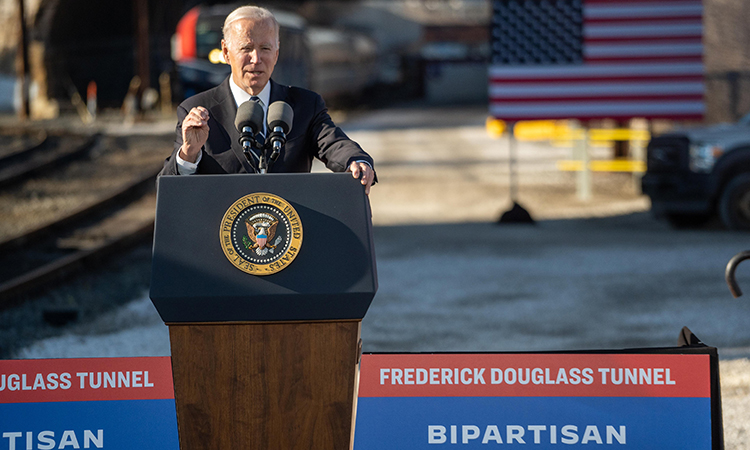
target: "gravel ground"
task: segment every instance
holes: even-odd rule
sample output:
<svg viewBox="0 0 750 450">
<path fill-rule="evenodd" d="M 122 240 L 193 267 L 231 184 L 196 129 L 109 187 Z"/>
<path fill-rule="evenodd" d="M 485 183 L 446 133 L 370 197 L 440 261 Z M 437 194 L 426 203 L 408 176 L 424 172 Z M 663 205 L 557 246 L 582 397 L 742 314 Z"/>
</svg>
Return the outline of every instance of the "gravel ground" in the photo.
<svg viewBox="0 0 750 450">
<path fill-rule="evenodd" d="M 519 351 L 676 345 L 679 329 L 686 324 L 707 344 L 719 347 L 726 449 L 747 449 L 750 423 L 750 302 L 732 299 L 722 281 L 723 266 L 733 254 L 750 247 L 747 235 L 723 231 L 715 226 L 702 230 L 674 231 L 647 215 L 648 200 L 639 194 L 631 176 L 619 174 L 594 174 L 594 199 L 584 203 L 575 197 L 575 174 L 556 172 L 555 161 L 570 157 L 570 148 L 528 143 L 519 145 L 521 186 L 519 200 L 539 222 L 534 226 L 492 224 L 509 205 L 507 143 L 489 138 L 483 131 L 483 109 L 455 109 L 424 112 L 405 109 L 378 111 L 349 118 L 346 130 L 376 157 L 379 181 L 372 194 L 380 289 L 363 324 L 364 351 Z M 167 330 L 146 297 L 149 270 L 148 249 L 139 249 L 122 261 L 117 261 L 17 309 L 0 315 L 0 347 L 4 357 L 27 358 L 52 357 L 169 355 Z M 64 307 L 77 304 L 84 312 L 78 323 L 58 329 L 44 324 L 39 314 L 47 307 Z M 750 283 L 743 270 L 740 266 L 740 284 Z"/>
<path fill-rule="evenodd" d="M 111 261 L 98 267 L 93 267 L 84 274 L 70 281 L 62 283 L 56 288 L 28 300 L 21 306 L 0 312 L 0 358 L 17 358 L 19 349 L 47 339 L 67 334 L 78 335 L 92 333 L 97 336 L 100 328 L 96 324 L 98 319 L 104 315 L 132 302 L 135 298 L 143 298 L 150 282 L 151 270 L 150 258 L 151 252 L 150 246 L 142 246 L 115 261 Z M 78 311 L 78 320 L 69 326 L 55 326 L 44 320 L 44 312 L 70 311 Z M 62 354 L 47 353 L 47 357 L 66 357 Z"/>
<path fill-rule="evenodd" d="M 148 171 L 158 170 L 170 148 L 170 141 L 164 137 L 140 136 L 127 138 L 123 137 L 105 137 L 89 152 L 88 156 L 63 167 L 58 172 L 30 179 L 19 185 L 0 192 L 0 241 L 11 238 L 27 230 L 48 222 L 98 200 L 103 193 L 116 190 L 142 176 Z"/>
</svg>

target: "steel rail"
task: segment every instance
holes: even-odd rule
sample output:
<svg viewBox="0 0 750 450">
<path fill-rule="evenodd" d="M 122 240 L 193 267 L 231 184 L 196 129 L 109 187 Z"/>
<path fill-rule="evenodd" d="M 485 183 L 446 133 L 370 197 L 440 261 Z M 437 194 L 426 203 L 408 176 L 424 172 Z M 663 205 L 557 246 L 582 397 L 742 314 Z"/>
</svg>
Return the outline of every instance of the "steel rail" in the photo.
<svg viewBox="0 0 750 450">
<path fill-rule="evenodd" d="M 67 147 L 63 145 L 59 147 L 57 151 L 47 153 L 38 158 L 32 159 L 24 163 L 18 163 L 0 171 L 0 188 L 21 182 L 30 176 L 36 174 L 49 170 L 61 164 L 75 159 L 87 152 L 100 140 L 101 135 L 97 133 L 88 137 L 83 144 L 80 145 Z M 31 147 L 25 150 L 22 154 L 37 153 L 42 148 L 52 144 L 55 139 L 45 139 L 44 142 L 32 149 Z M 12 159 L 17 159 L 21 154 L 15 154 L 7 157 L 12 165 Z"/>
<path fill-rule="evenodd" d="M 105 196 L 75 210 L 65 216 L 41 225 L 22 234 L 0 241 L 0 253 L 18 248 L 32 241 L 49 235 L 65 227 L 70 227 L 115 204 L 126 201 L 145 189 L 154 185 L 155 181 L 161 168 L 134 177 L 132 181 L 126 185 L 111 192 Z"/>
<path fill-rule="evenodd" d="M 0 284 L 0 311 L 19 305 L 25 301 L 24 295 L 35 293 L 45 289 L 51 284 L 67 279 L 76 273 L 106 259 L 108 257 L 125 251 L 137 245 L 148 241 L 152 238 L 155 222 L 151 221 L 132 232 L 125 235 L 112 238 L 101 244 L 91 249 L 81 250 L 46 264 Z"/>
<path fill-rule="evenodd" d="M 34 142 L 29 145 L 23 146 L 0 156 L 0 167 L 6 167 L 13 163 L 14 160 L 23 158 L 23 157 L 35 152 L 48 142 L 49 136 L 46 132 L 42 131 L 37 135 L 41 136 Z"/>
</svg>

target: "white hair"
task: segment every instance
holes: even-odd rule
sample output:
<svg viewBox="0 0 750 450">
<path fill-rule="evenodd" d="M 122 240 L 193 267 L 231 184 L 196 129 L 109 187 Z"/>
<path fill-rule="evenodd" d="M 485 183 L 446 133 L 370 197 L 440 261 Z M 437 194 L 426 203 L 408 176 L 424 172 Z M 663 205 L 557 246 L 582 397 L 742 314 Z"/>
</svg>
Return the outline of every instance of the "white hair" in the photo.
<svg viewBox="0 0 750 450">
<path fill-rule="evenodd" d="M 277 44 L 279 39 L 279 24 L 274 15 L 266 8 L 255 6 L 242 6 L 231 12 L 226 18 L 222 29 L 223 37 L 226 41 L 230 30 L 230 24 L 238 20 L 249 19 L 257 22 L 269 20 L 272 22 L 275 29 Z"/>
</svg>

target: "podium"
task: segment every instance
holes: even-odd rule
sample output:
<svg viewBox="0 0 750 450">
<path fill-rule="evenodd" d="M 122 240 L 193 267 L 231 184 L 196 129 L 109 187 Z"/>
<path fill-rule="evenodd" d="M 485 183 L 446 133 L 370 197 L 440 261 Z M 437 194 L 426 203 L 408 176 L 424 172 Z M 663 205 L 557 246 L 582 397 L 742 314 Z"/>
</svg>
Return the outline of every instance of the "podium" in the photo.
<svg viewBox="0 0 750 450">
<path fill-rule="evenodd" d="M 353 446 L 361 322 L 377 290 L 370 207 L 362 185 L 349 174 L 288 174 L 241 175 L 165 176 L 159 178 L 150 298 L 169 329 L 180 449 L 345 449 Z"/>
</svg>

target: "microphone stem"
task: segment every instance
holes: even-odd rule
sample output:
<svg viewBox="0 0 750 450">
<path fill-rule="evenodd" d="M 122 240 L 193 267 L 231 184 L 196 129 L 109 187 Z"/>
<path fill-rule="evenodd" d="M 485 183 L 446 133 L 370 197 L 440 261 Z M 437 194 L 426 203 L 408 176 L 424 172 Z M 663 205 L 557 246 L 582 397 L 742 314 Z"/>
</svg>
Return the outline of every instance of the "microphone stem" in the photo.
<svg viewBox="0 0 750 450">
<path fill-rule="evenodd" d="M 260 173 L 262 174 L 266 174 L 267 172 L 268 166 L 268 162 L 265 147 L 262 151 L 261 149 L 261 155 L 259 165 Z"/>
<path fill-rule="evenodd" d="M 266 154 L 266 150 L 264 147 L 261 151 L 261 155 L 259 161 L 259 169 L 261 174 L 265 174 L 267 173 L 268 165 L 268 159 Z"/>
</svg>

